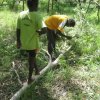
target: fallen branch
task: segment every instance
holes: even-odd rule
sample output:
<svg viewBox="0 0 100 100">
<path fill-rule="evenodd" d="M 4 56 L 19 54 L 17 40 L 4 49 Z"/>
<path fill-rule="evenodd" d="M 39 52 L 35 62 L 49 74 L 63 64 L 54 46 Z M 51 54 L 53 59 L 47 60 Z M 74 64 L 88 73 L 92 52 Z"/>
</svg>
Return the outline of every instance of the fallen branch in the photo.
<svg viewBox="0 0 100 100">
<path fill-rule="evenodd" d="M 67 51 L 62 51 L 62 53 L 57 57 L 55 61 L 52 62 L 50 54 L 46 51 L 49 56 L 50 60 L 49 58 L 49 63 L 48 64 L 44 69 L 40 71 L 40 75 L 35 76 L 35 78 L 33 82 L 32 81 L 32 84 L 31 84 L 29 86 L 26 82 L 21 89 L 17 92 L 16 92 L 12 98 L 9 100 L 18 100 L 23 92 L 28 88 L 31 86 L 31 85 L 34 84 L 35 80 L 36 81 L 45 74 L 45 72 L 49 71 L 48 70 L 56 65 L 61 57 L 62 57 L 64 53 L 70 50 L 71 46 L 70 47 L 65 50 Z"/>
<path fill-rule="evenodd" d="M 15 67 L 15 62 L 13 60 L 12 65 L 13 69 L 18 79 L 19 84 L 22 85 L 22 81 L 21 81 L 18 73 Z"/>
</svg>

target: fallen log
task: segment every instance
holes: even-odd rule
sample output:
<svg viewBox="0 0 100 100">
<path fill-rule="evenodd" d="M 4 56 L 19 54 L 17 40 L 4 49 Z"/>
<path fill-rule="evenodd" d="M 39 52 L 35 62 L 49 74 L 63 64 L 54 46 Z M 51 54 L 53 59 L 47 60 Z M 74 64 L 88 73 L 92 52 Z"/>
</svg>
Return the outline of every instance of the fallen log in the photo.
<svg viewBox="0 0 100 100">
<path fill-rule="evenodd" d="M 52 62 L 50 54 L 46 51 L 49 56 L 50 60 L 49 58 L 49 63 L 48 64 L 45 68 L 40 71 L 40 75 L 35 76 L 34 80 L 29 86 L 26 82 L 21 89 L 15 93 L 11 99 L 9 100 L 18 100 L 23 92 L 32 85 L 35 83 L 33 82 L 35 82 L 45 74 L 48 70 L 56 65 L 57 65 L 57 64 L 59 60 L 63 55 L 64 53 L 70 50 L 71 46 L 69 47 L 58 56 L 55 61 Z"/>
</svg>

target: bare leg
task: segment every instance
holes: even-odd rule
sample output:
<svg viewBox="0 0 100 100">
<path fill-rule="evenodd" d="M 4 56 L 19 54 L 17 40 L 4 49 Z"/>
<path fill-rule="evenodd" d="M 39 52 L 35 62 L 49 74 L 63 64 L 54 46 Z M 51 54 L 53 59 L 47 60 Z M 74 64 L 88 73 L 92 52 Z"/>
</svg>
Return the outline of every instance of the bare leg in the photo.
<svg viewBox="0 0 100 100">
<path fill-rule="evenodd" d="M 35 75 L 39 75 L 39 71 L 36 63 L 36 58 L 34 58 L 34 65 L 35 71 Z"/>
<path fill-rule="evenodd" d="M 28 58 L 29 66 L 29 70 L 28 83 L 29 84 L 33 81 L 32 76 L 33 70 L 35 67 L 35 75 L 39 74 L 39 73 L 36 63 L 36 55 L 35 50 L 33 51 L 29 51 L 29 60 Z"/>
<path fill-rule="evenodd" d="M 51 56 L 52 60 L 54 60 L 52 55 L 55 50 L 55 45 L 56 43 L 54 34 L 55 34 L 53 30 L 47 29 L 47 33 L 48 45 L 48 51 Z"/>
<path fill-rule="evenodd" d="M 33 58 L 31 57 L 30 56 L 28 60 L 29 64 L 29 73 L 28 80 L 28 84 L 30 84 L 33 80 L 32 81 L 32 76 L 34 65 Z"/>
</svg>

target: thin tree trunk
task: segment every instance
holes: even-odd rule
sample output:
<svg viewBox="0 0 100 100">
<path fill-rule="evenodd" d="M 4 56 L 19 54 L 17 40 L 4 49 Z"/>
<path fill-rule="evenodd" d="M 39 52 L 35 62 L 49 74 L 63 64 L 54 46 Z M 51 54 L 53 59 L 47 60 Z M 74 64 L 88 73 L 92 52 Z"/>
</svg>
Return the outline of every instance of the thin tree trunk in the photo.
<svg viewBox="0 0 100 100">
<path fill-rule="evenodd" d="M 88 5 L 86 13 L 87 13 L 91 3 L 91 0 L 90 0 Z"/>
<path fill-rule="evenodd" d="M 79 0 L 78 1 L 80 9 L 82 9 L 81 5 L 81 1 Z"/>
<path fill-rule="evenodd" d="M 53 1 L 55 0 L 52 0 L 52 12 L 53 10 L 53 6 L 54 2 Z"/>
<path fill-rule="evenodd" d="M 24 5 L 25 1 L 23 0 L 23 12 L 24 10 Z"/>
<path fill-rule="evenodd" d="M 97 14 L 98 18 L 98 23 L 99 21 L 99 12 L 100 6 L 98 6 L 98 10 Z"/>
<path fill-rule="evenodd" d="M 49 12 L 49 10 L 50 0 L 48 0 L 47 12 Z"/>
</svg>

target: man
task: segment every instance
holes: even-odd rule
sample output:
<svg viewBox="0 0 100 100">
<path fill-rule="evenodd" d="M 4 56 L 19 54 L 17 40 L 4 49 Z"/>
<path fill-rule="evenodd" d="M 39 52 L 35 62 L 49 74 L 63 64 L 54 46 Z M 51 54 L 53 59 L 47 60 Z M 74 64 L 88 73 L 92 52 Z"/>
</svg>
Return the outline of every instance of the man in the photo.
<svg viewBox="0 0 100 100">
<path fill-rule="evenodd" d="M 54 49 L 55 51 L 55 47 L 57 38 L 59 38 L 59 36 L 64 37 L 68 39 L 69 39 L 73 38 L 71 36 L 67 36 L 63 34 L 64 30 L 63 30 L 65 26 L 70 27 L 74 27 L 75 25 L 75 20 L 70 18 L 67 17 L 69 16 L 63 15 L 54 15 L 50 16 L 46 19 L 45 20 L 43 24 L 44 28 L 43 28 L 40 30 L 37 31 L 41 34 L 44 34 L 46 30 L 47 32 L 48 46 L 48 51 L 52 58 L 52 53 Z"/>
<path fill-rule="evenodd" d="M 22 50 L 28 51 L 27 52 L 29 56 L 28 58 L 29 66 L 29 72 L 28 79 L 28 83 L 29 85 L 32 81 L 32 75 L 34 67 L 35 69 L 35 73 L 36 75 L 40 73 L 39 72 L 36 64 L 36 55 L 37 51 L 39 48 L 39 34 L 35 31 L 41 28 L 42 26 L 42 19 L 39 13 L 37 12 L 38 8 L 38 0 L 27 0 L 27 6 L 29 10 L 28 11 L 24 11 L 20 13 L 17 21 L 17 29 L 16 33 L 17 39 L 17 48 L 20 48 Z"/>
</svg>

